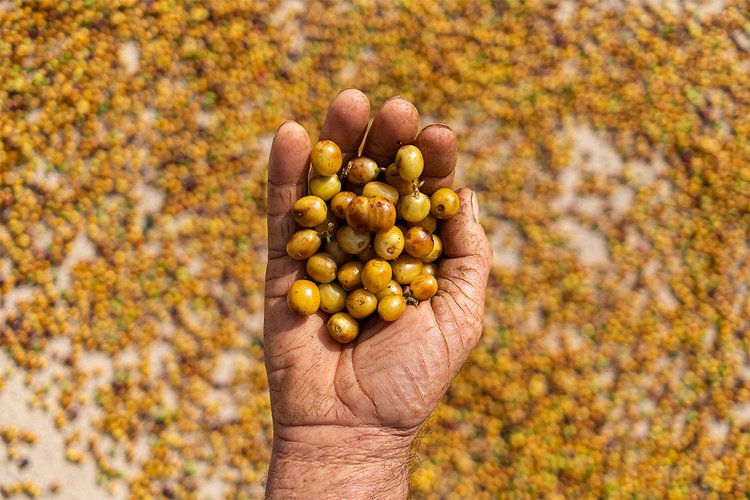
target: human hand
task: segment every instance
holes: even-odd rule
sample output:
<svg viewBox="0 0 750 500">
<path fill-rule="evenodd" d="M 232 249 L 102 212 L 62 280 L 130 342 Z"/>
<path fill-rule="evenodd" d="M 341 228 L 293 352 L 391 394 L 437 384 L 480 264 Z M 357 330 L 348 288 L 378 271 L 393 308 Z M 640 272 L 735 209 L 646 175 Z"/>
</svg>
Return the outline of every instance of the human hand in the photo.
<svg viewBox="0 0 750 500">
<path fill-rule="evenodd" d="M 268 179 L 268 266 L 266 274 L 264 344 L 274 427 L 273 456 L 267 484 L 267 497 L 294 495 L 347 498 L 361 495 L 406 496 L 407 459 L 410 445 L 420 427 L 438 403 L 481 335 L 485 291 L 493 250 L 477 220 L 477 200 L 469 189 L 458 189 L 461 207 L 457 215 L 441 224 L 444 252 L 438 273 L 439 292 L 429 300 L 410 306 L 399 320 L 388 323 L 377 318 L 366 321 L 358 338 L 350 344 L 341 344 L 328 335 L 324 313 L 301 317 L 289 312 L 285 297 L 291 284 L 304 276 L 304 263 L 288 258 L 284 246 L 296 227 L 290 211 L 293 202 L 306 194 L 311 142 L 305 130 L 294 122 L 286 122 L 278 129 L 271 150 Z M 419 120 L 416 108 L 406 100 L 398 97 L 387 100 L 375 117 L 361 153 L 388 167 L 400 145 L 415 143 L 422 151 L 425 163 L 423 191 L 429 195 L 438 188 L 452 186 L 456 159 L 456 138 L 448 127 L 438 124 L 427 126 L 417 135 Z M 330 104 L 320 138 L 336 141 L 344 155 L 344 164 L 357 155 L 369 122 L 370 104 L 365 94 L 351 88 L 339 94 Z"/>
</svg>

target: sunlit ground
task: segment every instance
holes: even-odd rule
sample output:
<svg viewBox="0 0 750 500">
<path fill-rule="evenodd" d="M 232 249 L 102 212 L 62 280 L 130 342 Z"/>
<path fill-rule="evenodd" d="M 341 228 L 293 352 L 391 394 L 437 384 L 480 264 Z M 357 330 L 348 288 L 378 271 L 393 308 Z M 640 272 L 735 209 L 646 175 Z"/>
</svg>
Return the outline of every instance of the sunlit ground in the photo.
<svg viewBox="0 0 750 500">
<path fill-rule="evenodd" d="M 262 280 L 265 263 L 265 168 L 273 132 L 284 119 L 296 119 L 316 138 L 329 101 L 343 88 L 354 86 L 368 94 L 375 108 L 393 94 L 412 99 L 426 124 L 437 120 L 453 126 L 459 140 L 458 182 L 477 190 L 483 219 L 495 251 L 482 342 L 427 425 L 411 481 L 415 498 L 584 497 L 740 496 L 750 489 L 750 367 L 748 363 L 750 178 L 750 10 L 747 2 L 506 1 L 490 2 L 358 2 L 352 3 L 45 0 L 0 3 L 0 353 L 0 490 L 7 496 L 26 494 L 65 498 L 130 497 L 258 497 L 270 453 L 270 414 L 262 356 Z"/>
</svg>

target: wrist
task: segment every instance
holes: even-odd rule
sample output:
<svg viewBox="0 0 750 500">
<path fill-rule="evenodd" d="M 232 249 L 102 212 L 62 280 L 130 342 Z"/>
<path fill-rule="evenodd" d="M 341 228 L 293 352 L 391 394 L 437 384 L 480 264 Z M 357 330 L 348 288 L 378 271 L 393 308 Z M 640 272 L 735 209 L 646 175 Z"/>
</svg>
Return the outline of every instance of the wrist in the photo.
<svg viewBox="0 0 750 500">
<path fill-rule="evenodd" d="M 330 426 L 326 425 L 275 429 L 272 457 L 268 474 L 266 498 L 406 498 L 408 494 L 408 475 L 411 447 L 416 431 L 394 431 L 371 427 Z"/>
</svg>

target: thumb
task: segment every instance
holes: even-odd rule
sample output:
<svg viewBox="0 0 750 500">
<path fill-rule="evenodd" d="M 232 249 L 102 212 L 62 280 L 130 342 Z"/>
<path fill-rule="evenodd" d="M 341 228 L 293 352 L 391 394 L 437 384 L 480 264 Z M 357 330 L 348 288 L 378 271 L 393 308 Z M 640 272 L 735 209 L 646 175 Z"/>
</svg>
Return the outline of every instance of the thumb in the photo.
<svg viewBox="0 0 750 500">
<path fill-rule="evenodd" d="M 446 331 L 454 330 L 456 335 L 462 336 L 461 345 L 468 347 L 466 354 L 476 343 L 481 335 L 486 286 L 493 257 L 493 251 L 484 230 L 478 221 L 478 203 L 475 195 L 468 187 L 457 190 L 460 202 L 460 208 L 457 214 L 443 223 L 441 233 L 444 249 L 444 258 L 438 271 L 439 291 L 435 298 L 433 305 L 437 320 Z"/>
</svg>

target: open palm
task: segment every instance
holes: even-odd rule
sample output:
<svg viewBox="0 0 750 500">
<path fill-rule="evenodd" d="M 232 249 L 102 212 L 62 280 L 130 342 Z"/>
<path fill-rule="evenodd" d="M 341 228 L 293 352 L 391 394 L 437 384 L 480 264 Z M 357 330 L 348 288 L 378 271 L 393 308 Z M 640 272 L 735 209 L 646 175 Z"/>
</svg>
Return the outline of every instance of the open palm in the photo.
<svg viewBox="0 0 750 500">
<path fill-rule="evenodd" d="M 476 218 L 476 200 L 469 189 L 458 190 L 462 207 L 456 216 L 443 223 L 444 257 L 438 271 L 439 292 L 431 299 L 409 307 L 399 320 L 389 323 L 375 317 L 365 321 L 359 337 L 352 343 L 342 345 L 330 337 L 325 328 L 327 316 L 324 312 L 301 318 L 288 310 L 285 297 L 289 286 L 304 275 L 304 265 L 286 256 L 285 243 L 296 228 L 290 210 L 294 201 L 306 194 L 311 141 L 305 130 L 295 122 L 286 122 L 276 132 L 269 163 L 268 209 L 269 257 L 266 279 L 264 341 L 275 433 L 279 435 L 301 428 L 373 428 L 410 434 L 416 431 L 435 407 L 481 335 L 485 290 L 492 254 L 488 241 Z M 333 140 L 341 147 L 345 162 L 357 155 L 364 139 L 362 154 L 374 159 L 381 166 L 390 165 L 399 146 L 414 143 L 422 150 L 425 162 L 423 191 L 428 194 L 453 182 L 456 159 L 456 143 L 454 133 L 444 125 L 435 124 L 425 127 L 418 135 L 419 119 L 416 108 L 404 98 L 393 98 L 386 102 L 377 114 L 364 141 L 370 113 L 370 102 L 361 92 L 351 89 L 339 94 L 330 105 L 320 138 Z"/>
</svg>

